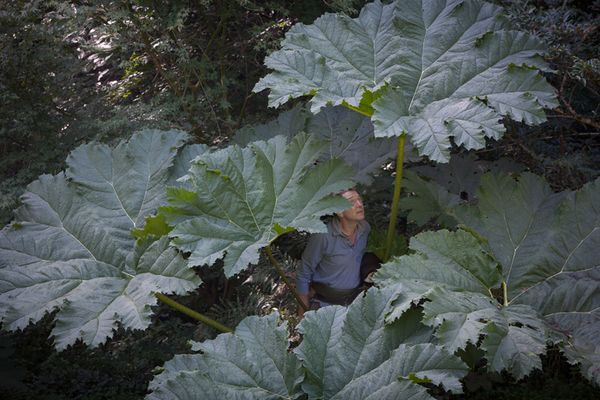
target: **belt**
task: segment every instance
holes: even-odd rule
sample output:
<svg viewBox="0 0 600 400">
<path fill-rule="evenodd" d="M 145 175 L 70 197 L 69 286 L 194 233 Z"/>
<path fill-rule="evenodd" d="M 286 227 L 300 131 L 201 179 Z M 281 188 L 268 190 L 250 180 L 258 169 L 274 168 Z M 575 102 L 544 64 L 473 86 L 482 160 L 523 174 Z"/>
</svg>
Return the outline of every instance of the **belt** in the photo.
<svg viewBox="0 0 600 400">
<path fill-rule="evenodd" d="M 315 298 L 321 301 L 326 302 L 330 304 L 343 305 L 348 305 L 362 292 L 364 288 L 360 286 L 356 288 L 346 289 L 340 289 L 334 288 L 322 283 L 318 282 L 312 282 L 311 286 L 316 292 Z"/>
</svg>

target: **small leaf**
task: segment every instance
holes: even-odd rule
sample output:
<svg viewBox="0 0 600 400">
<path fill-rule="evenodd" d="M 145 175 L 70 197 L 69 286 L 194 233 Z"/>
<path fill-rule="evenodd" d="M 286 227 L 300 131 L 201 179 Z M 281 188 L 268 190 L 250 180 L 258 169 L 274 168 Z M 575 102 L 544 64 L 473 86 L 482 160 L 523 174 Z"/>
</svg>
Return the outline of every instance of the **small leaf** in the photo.
<svg viewBox="0 0 600 400">
<path fill-rule="evenodd" d="M 131 233 L 137 239 L 145 238 L 150 235 L 159 236 L 157 237 L 169 235 L 168 234 L 174 228 L 166 222 L 166 218 L 162 214 L 151 216 L 146 217 L 144 226 L 142 229 L 138 228 L 133 229 Z"/>
<path fill-rule="evenodd" d="M 281 235 L 285 233 L 291 232 L 295 230 L 295 228 L 291 227 L 283 227 L 278 224 L 275 224 L 273 227 L 274 231 L 278 234 L 276 235 Z"/>
<path fill-rule="evenodd" d="M 431 379 L 430 379 L 426 377 L 422 378 L 418 377 L 415 373 L 410 373 L 407 378 L 408 379 L 413 382 L 419 384 L 426 383 L 430 383 L 432 382 Z"/>
</svg>

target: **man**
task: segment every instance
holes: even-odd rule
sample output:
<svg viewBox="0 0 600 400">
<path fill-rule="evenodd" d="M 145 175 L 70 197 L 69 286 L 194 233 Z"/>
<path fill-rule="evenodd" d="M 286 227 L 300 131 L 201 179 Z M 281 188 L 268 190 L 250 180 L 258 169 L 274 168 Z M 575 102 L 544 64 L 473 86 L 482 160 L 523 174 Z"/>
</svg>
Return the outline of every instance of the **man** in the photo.
<svg viewBox="0 0 600 400">
<path fill-rule="evenodd" d="M 353 206 L 337 214 L 327 225 L 328 233 L 312 234 L 303 253 L 302 260 L 297 276 L 296 283 L 299 294 L 303 302 L 309 306 L 311 289 L 315 292 L 314 300 L 321 306 L 333 304 L 348 304 L 360 293 L 361 275 L 361 261 L 366 248 L 370 226 L 365 220 L 364 210 L 361 197 L 353 188 L 342 193 L 343 198 L 344 196 Z M 301 306 L 298 313 L 301 318 L 305 312 Z"/>
</svg>

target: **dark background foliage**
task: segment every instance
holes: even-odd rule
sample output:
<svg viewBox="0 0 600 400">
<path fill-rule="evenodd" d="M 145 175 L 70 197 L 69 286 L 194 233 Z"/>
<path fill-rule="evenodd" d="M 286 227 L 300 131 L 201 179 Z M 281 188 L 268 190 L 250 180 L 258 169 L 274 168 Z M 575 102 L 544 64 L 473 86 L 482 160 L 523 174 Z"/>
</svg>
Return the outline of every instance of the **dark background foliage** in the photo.
<svg viewBox="0 0 600 400">
<path fill-rule="evenodd" d="M 280 110 L 267 109 L 266 93 L 252 94 L 251 88 L 266 71 L 262 63 L 265 55 L 277 47 L 286 30 L 296 22 L 310 22 L 325 12 L 344 12 L 354 15 L 365 2 L 361 0 L 252 1 L 248 0 L 178 0 L 168 1 L 136 0 L 54 1 L 20 0 L 2 2 L 0 17 L 0 222 L 7 224 L 25 186 L 40 174 L 60 172 L 67 154 L 79 144 L 93 140 L 112 142 L 125 138 L 141 128 L 179 128 L 190 132 L 197 143 L 224 144 L 240 126 L 272 119 Z M 556 73 L 547 76 L 559 93 L 560 107 L 548 112 L 549 122 L 534 128 L 507 121 L 508 130 L 504 139 L 479 152 L 479 157 L 489 159 L 512 157 L 548 179 L 556 190 L 573 189 L 600 175 L 600 0 L 496 0 L 519 27 L 535 33 L 548 42 L 550 49 L 548 59 Z M 0 397 L 15 399 L 127 399 L 142 398 L 154 368 L 178 353 L 186 352 L 188 339 L 200 340 L 215 334 L 172 311 L 161 306 L 150 329 L 141 333 L 120 331 L 107 344 L 92 350 L 79 345 L 57 354 L 46 338 L 52 326 L 50 317 L 18 333 L 0 334 Z M 285 315 L 289 298 L 275 277 L 249 274 L 227 281 L 217 267 L 202 273 L 206 283 L 195 293 L 179 300 L 232 326 L 248 314 L 264 314 L 276 306 Z M 600 393 L 555 351 L 544 359 L 544 370 L 535 373 L 522 382 L 515 382 L 504 376 L 470 376 L 465 398 L 519 399 L 524 398 L 600 398 Z M 374 226 L 388 213 L 383 199 L 388 196 L 374 195 L 367 199 Z M 282 249 L 298 247 L 293 241 L 303 237 L 281 242 Z M 293 260 L 280 255 L 288 269 L 293 268 Z M 404 223 L 404 231 L 414 231 Z"/>
<path fill-rule="evenodd" d="M 252 94 L 251 90 L 258 78 L 267 72 L 262 64 L 266 52 L 276 48 L 285 31 L 297 21 L 309 22 L 326 11 L 354 11 L 362 5 L 354 0 L 317 1 L 252 1 L 242 0 L 106 1 L 21 1 L 4 1 L 0 11 L 0 178 L 0 222 L 7 223 L 24 187 L 42 173 L 55 173 L 61 170 L 67 153 L 81 143 L 93 140 L 108 141 L 129 137 L 134 131 L 146 128 L 178 128 L 190 132 L 198 143 L 218 143 L 226 141 L 240 125 L 277 115 L 266 108 L 266 94 Z"/>
</svg>

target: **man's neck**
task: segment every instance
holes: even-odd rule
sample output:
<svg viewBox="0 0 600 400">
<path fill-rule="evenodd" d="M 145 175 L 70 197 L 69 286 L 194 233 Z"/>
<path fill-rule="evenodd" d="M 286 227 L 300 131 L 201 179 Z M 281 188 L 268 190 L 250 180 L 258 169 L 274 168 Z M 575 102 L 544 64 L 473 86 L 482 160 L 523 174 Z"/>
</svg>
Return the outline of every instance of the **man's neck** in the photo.
<svg viewBox="0 0 600 400">
<path fill-rule="evenodd" d="M 358 223 L 358 221 L 350 221 L 343 218 L 339 218 L 340 228 L 341 231 L 344 235 L 349 237 L 354 234 L 357 229 Z"/>
</svg>

